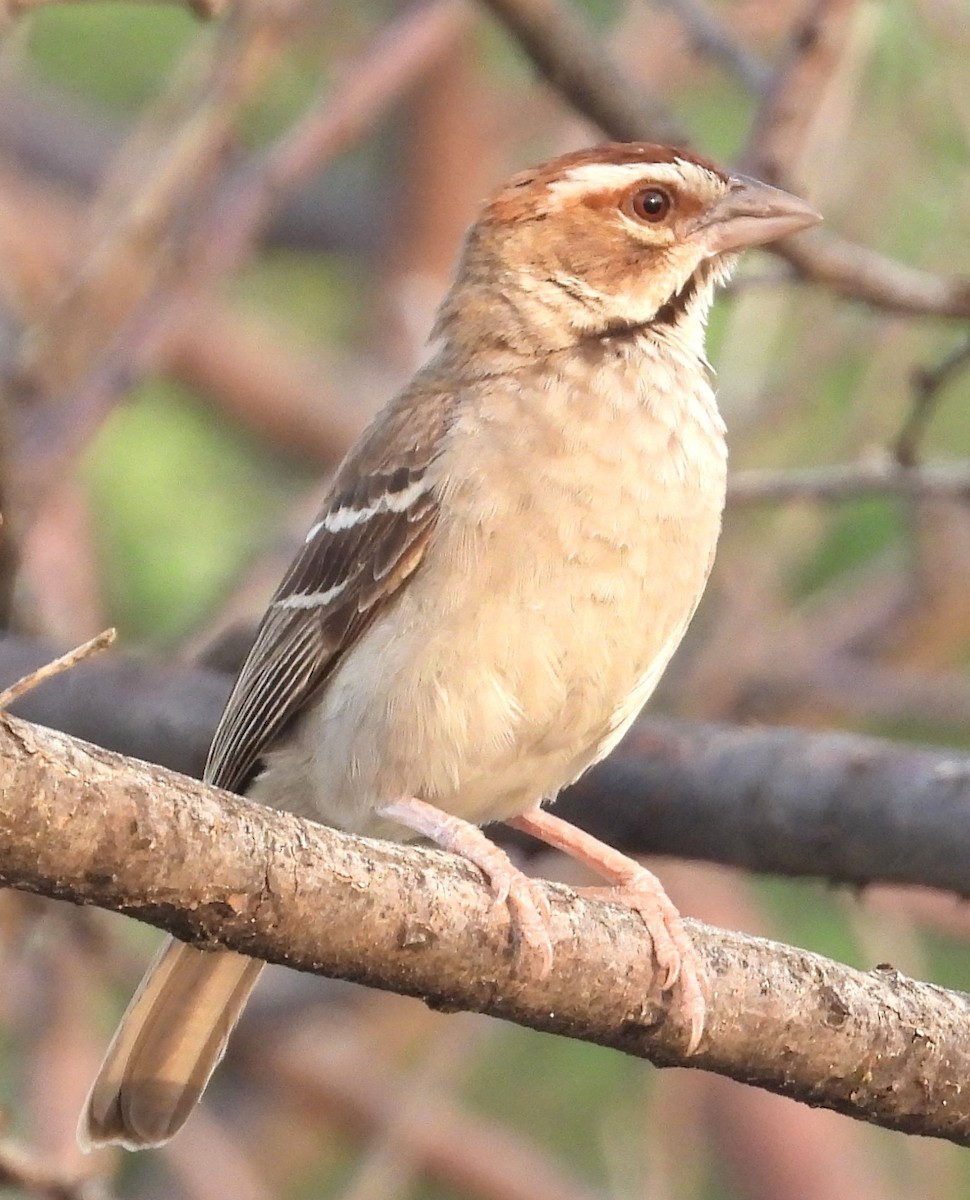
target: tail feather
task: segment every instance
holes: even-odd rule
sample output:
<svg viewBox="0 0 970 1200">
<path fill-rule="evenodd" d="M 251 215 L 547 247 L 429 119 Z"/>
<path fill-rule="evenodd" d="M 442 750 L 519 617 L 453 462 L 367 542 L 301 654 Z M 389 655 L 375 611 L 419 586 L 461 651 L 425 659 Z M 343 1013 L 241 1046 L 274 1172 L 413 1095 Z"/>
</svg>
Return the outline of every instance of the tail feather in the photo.
<svg viewBox="0 0 970 1200">
<path fill-rule="evenodd" d="M 169 1140 L 183 1124 L 202 1095 L 264 964 L 228 951 L 204 951 L 168 938 L 144 977 L 121 1022 L 83 1108 L 78 1130 L 78 1141 L 84 1151 L 113 1142 L 134 1150 L 159 1145 Z"/>
</svg>

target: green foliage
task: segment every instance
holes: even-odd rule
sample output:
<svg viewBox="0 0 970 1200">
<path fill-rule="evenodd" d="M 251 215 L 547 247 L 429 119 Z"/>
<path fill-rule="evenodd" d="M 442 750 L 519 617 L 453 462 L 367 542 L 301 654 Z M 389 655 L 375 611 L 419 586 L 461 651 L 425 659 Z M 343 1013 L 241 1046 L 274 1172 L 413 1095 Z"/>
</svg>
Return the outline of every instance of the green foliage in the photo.
<svg viewBox="0 0 970 1200">
<path fill-rule="evenodd" d="M 283 460 L 250 437 L 227 424 L 172 382 L 158 380 L 144 384 L 124 407 L 118 410 L 88 451 L 85 471 L 95 508 L 109 615 L 129 638 L 158 644 L 192 628 L 226 591 L 239 571 L 269 543 L 287 504 L 310 479 L 307 470 Z M 239 305 L 279 324 L 285 337 L 314 346 L 346 339 L 357 325 L 363 296 L 351 263 L 278 252 L 250 265 L 233 285 Z"/>
<path fill-rule="evenodd" d="M 32 17 L 29 27 L 30 58 L 37 71 L 61 88 L 67 88 L 113 108 L 127 110 L 138 107 L 159 94 L 168 75 L 191 39 L 199 35 L 199 23 L 184 9 L 174 5 L 73 5 L 41 6 Z"/>
<path fill-rule="evenodd" d="M 293 471 L 285 472 L 271 453 L 243 435 L 228 428 L 174 385 L 157 381 L 140 389 L 127 406 L 118 410 L 89 451 L 86 470 L 100 537 L 108 612 L 127 638 L 156 644 L 192 627 L 226 590 L 232 578 L 269 537 L 273 523 L 293 489 Z"/>
<path fill-rule="evenodd" d="M 369 293 L 358 262 L 336 256 L 315 256 L 282 250 L 266 252 L 248 265 L 232 283 L 232 296 L 241 308 L 253 312 L 262 321 L 281 326 L 286 337 L 312 349 L 346 344 L 360 332 Z"/>
<path fill-rule="evenodd" d="M 846 919 L 844 907 L 841 902 L 846 889 L 837 889 L 823 881 L 767 877 L 754 880 L 755 894 L 761 899 L 765 911 L 771 914 L 772 923 L 783 930 L 786 941 L 842 962 L 864 966 L 857 941 Z"/>
<path fill-rule="evenodd" d="M 481 1059 L 466 1094 L 476 1108 L 517 1129 L 531 1141 L 543 1146 L 583 1177 L 596 1181 L 603 1172 L 603 1137 L 609 1115 L 641 1100 L 644 1072 L 651 1070 L 639 1061 L 593 1045 L 509 1026 L 502 1028 L 489 1044 L 489 1054 Z M 510 1087 L 509 1080 L 521 1080 L 528 1086 Z"/>
<path fill-rule="evenodd" d="M 843 575 L 848 570 L 857 568 L 878 557 L 896 540 L 899 530 L 898 502 L 880 498 L 869 498 L 845 503 L 835 510 L 817 547 L 804 564 L 795 585 L 796 594 L 804 595 L 815 591 Z"/>
<path fill-rule="evenodd" d="M 753 107 L 751 99 L 742 88 L 725 78 L 715 78 L 705 89 L 690 89 L 678 97 L 678 112 L 686 127 L 692 132 L 696 146 L 709 156 L 724 163 L 731 163 L 739 155 L 751 119 Z"/>
</svg>

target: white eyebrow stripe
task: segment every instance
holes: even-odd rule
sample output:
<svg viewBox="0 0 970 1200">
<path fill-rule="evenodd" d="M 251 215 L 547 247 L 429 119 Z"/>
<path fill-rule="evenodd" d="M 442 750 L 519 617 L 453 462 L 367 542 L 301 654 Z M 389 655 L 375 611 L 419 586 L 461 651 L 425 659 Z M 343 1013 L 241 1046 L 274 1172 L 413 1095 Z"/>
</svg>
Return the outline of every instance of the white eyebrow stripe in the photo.
<svg viewBox="0 0 970 1200">
<path fill-rule="evenodd" d="M 339 533 L 353 528 L 381 514 L 405 512 L 409 508 L 430 488 L 430 481 L 424 476 L 398 492 L 385 492 L 371 505 L 361 508 L 345 506 L 330 511 L 310 529 L 304 542 L 308 543 L 322 531 L 330 533 Z"/>
<path fill-rule="evenodd" d="M 309 593 L 295 593 L 277 600 L 274 607 L 284 609 L 311 609 L 326 606 L 347 588 L 348 580 L 345 579 L 323 592 Z"/>
<path fill-rule="evenodd" d="M 682 159 L 676 159 L 669 163 L 651 163 L 646 161 L 639 163 L 586 163 L 568 170 L 561 178 L 548 185 L 548 192 L 558 200 L 565 201 L 576 195 L 593 190 L 606 190 L 624 187 L 641 178 L 646 182 L 662 184 L 684 184 L 686 180 L 684 168 L 703 169 Z"/>
</svg>

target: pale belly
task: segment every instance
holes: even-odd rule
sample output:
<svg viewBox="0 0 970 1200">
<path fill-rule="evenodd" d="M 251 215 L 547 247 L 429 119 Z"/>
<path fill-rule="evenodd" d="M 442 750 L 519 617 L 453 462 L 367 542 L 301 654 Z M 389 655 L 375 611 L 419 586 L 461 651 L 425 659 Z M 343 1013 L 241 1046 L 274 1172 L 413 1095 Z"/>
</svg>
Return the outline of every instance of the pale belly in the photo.
<svg viewBox="0 0 970 1200">
<path fill-rule="evenodd" d="M 454 530 L 439 537 L 429 552 L 457 563 L 444 602 L 432 560 L 425 563 L 385 617 L 374 624 L 328 684 L 320 704 L 297 730 L 298 752 L 271 757 L 253 796 L 356 832 L 385 836 L 412 836 L 373 817 L 376 806 L 413 795 L 475 823 L 504 819 L 550 798 L 613 748 L 649 696 L 681 639 L 701 595 L 711 564 L 720 522 L 720 496 L 700 503 L 692 486 L 677 499 L 668 490 L 661 511 L 616 496 L 625 517 L 603 529 L 588 520 L 590 511 L 603 511 L 603 497 L 582 496 L 571 513 L 568 487 L 550 508 L 508 522 L 502 517 L 489 533 Z M 574 536 L 585 518 L 585 534 Z"/>
</svg>

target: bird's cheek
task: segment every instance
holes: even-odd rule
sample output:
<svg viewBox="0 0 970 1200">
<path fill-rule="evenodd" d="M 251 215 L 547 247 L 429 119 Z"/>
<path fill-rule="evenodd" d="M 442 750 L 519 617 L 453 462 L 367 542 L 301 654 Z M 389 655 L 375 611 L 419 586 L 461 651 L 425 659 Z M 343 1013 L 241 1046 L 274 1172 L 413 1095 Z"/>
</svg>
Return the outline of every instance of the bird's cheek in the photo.
<svg viewBox="0 0 970 1200">
<path fill-rule="evenodd" d="M 627 301 L 631 311 L 641 315 L 640 320 L 647 320 L 678 291 L 683 279 L 689 275 L 690 271 L 684 272 L 674 257 L 659 266 L 655 265 L 641 274 L 633 283 Z"/>
</svg>

